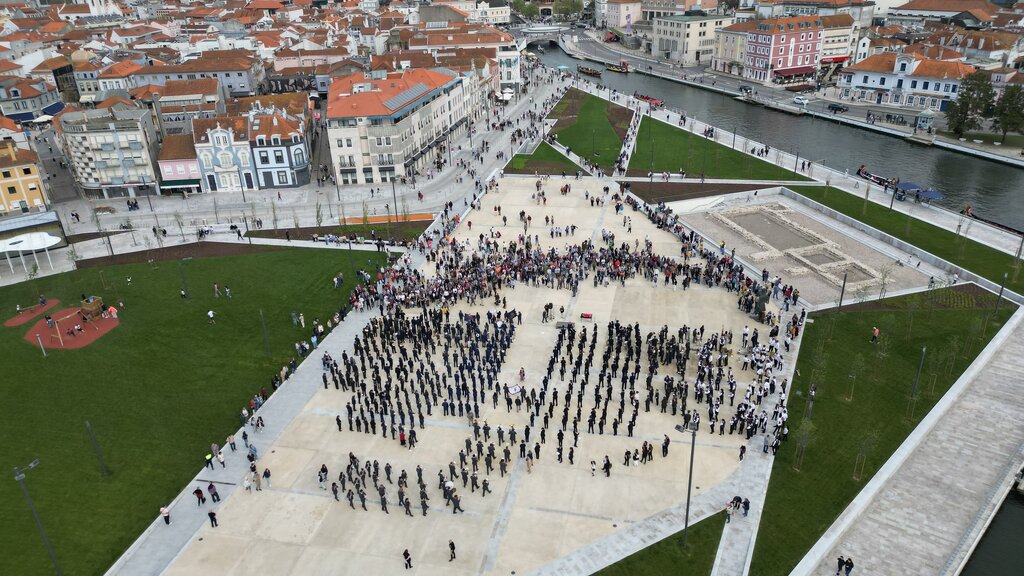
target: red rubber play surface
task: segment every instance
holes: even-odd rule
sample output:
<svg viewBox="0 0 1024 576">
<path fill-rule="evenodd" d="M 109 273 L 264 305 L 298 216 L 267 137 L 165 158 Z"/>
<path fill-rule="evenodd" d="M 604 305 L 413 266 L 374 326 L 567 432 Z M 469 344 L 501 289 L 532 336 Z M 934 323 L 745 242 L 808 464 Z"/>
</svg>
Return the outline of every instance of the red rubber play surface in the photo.
<svg viewBox="0 0 1024 576">
<path fill-rule="evenodd" d="M 94 342 L 118 326 L 120 320 L 112 318 L 97 318 L 88 322 L 84 322 L 78 313 L 79 307 L 62 309 L 51 314 L 52 319 L 56 321 L 56 326 L 52 328 L 47 327 L 45 318 L 40 318 L 24 335 L 25 340 L 34 345 L 38 345 L 37 334 L 41 337 L 44 346 L 48 349 L 77 349 L 82 348 Z M 76 325 L 80 325 L 83 330 L 79 331 L 74 329 Z"/>
<path fill-rule="evenodd" d="M 35 317 L 38 316 L 60 304 L 60 300 L 50 298 L 44 306 L 37 305 L 23 309 L 16 315 L 5 322 L 3 326 L 10 327 L 20 326 L 27 323 Z"/>
</svg>

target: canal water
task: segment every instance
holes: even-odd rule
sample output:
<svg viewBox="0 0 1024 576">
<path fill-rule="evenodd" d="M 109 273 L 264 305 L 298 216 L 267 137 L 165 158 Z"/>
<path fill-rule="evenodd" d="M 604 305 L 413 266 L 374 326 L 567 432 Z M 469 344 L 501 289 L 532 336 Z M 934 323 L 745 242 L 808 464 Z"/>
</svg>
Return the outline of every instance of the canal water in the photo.
<svg viewBox="0 0 1024 576">
<path fill-rule="evenodd" d="M 1024 494 L 1012 489 L 973 553 L 960 576 L 1019 576 L 1024 570 L 1024 550 L 1022 546 L 1024 534 Z"/>
<path fill-rule="evenodd" d="M 947 196 L 938 204 L 957 211 L 970 203 L 975 214 L 1024 231 L 1024 170 L 1007 165 L 940 149 L 910 143 L 900 139 L 808 116 L 795 116 L 736 101 L 732 97 L 637 73 L 622 74 L 606 72 L 600 81 L 603 85 L 628 94 L 636 92 L 665 100 L 667 106 L 684 110 L 690 116 L 738 134 L 793 153 L 841 171 L 848 170 L 852 175 L 862 163 L 871 172 L 935 188 Z M 574 71 L 581 62 L 553 47 L 540 57 L 543 63 L 552 67 L 563 65 Z"/>
</svg>

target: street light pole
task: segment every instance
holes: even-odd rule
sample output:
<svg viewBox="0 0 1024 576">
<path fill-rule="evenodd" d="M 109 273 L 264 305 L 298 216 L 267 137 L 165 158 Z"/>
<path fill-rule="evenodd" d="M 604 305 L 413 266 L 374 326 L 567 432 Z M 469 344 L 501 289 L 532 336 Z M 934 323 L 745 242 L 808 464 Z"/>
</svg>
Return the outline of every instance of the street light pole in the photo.
<svg viewBox="0 0 1024 576">
<path fill-rule="evenodd" d="M 690 426 L 691 438 L 691 447 L 690 462 L 688 474 L 687 495 L 684 524 L 683 541 L 682 549 L 685 555 L 688 538 L 689 515 L 690 507 L 693 470 L 694 466 L 695 444 L 697 429 L 696 421 L 692 421 Z"/>
<path fill-rule="evenodd" d="M 25 499 L 30 509 L 52 562 L 57 575 L 62 576 L 62 571 L 55 553 L 43 525 L 34 505 L 34 503 L 25 484 L 25 476 L 24 471 L 14 466 L 14 478 L 18 483 L 23 493 Z M 39 465 L 39 460 L 35 459 L 26 468 L 27 471 L 35 468 Z"/>
</svg>

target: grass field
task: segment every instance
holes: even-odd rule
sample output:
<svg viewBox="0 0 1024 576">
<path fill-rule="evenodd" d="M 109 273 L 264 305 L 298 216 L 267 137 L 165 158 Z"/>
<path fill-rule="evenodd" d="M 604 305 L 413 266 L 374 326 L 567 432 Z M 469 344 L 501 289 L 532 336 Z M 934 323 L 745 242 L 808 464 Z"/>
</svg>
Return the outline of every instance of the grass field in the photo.
<svg viewBox="0 0 1024 576">
<path fill-rule="evenodd" d="M 1008 273 L 1007 288 L 1024 295 L 1024 274 L 1020 274 L 1015 265 L 1016 259 L 1011 255 L 896 211 L 869 201 L 866 206 L 864 200 L 844 191 L 829 187 L 812 187 L 790 186 L 792 190 L 884 232 L 908 242 L 932 254 L 973 272 L 997 284 L 1003 282 L 1003 275 Z"/>
<path fill-rule="evenodd" d="M 725 513 L 718 513 L 700 522 L 691 525 L 685 553 L 682 547 L 682 531 L 625 558 L 595 574 L 599 576 L 660 576 L 664 575 L 683 576 L 706 576 L 711 573 L 720 540 L 725 524 Z"/>
<path fill-rule="evenodd" d="M 686 171 L 688 176 L 696 177 L 703 173 L 708 178 L 759 180 L 779 180 L 802 181 L 810 179 L 796 173 L 713 141 L 700 135 L 646 117 L 642 119 L 633 154 L 630 159 L 629 170 L 645 176 L 652 168 L 656 172 L 667 172 L 678 174 L 681 169 Z"/>
<path fill-rule="evenodd" d="M 559 122 L 552 131 L 556 134 L 559 142 L 577 154 L 605 168 L 614 166 L 622 147 L 622 142 L 632 117 L 632 110 L 591 95 L 570 91 L 570 98 L 564 100 L 568 103 L 560 107 L 556 105 L 552 111 L 552 117 L 559 117 Z"/>
<path fill-rule="evenodd" d="M 579 167 L 548 144 L 542 142 L 534 152 L 528 155 L 522 154 L 515 155 L 505 171 L 507 173 L 559 175 L 563 173 L 567 175 L 575 174 Z"/>
<path fill-rule="evenodd" d="M 15 304 L 32 305 L 40 292 L 67 305 L 77 302 L 81 293 L 100 295 L 108 302 L 124 301 L 120 326 L 86 349 L 51 352 L 43 359 L 38 348 L 22 339 L 29 325 L 14 328 L 0 327 L 4 376 L 1 388 L 5 408 L 0 427 L 6 471 L 39 458 L 41 466 L 27 473 L 26 481 L 65 574 L 88 575 L 101 574 L 157 516 L 159 506 L 170 501 L 201 467 L 211 441 L 221 442 L 239 426 L 238 413 L 264 385 L 270 390 L 270 376 L 294 355 L 294 342 L 310 335 L 291 324 L 290 311 L 301 311 L 309 321 L 318 317 L 325 322 L 347 297 L 347 290 L 334 290 L 331 278 L 342 270 L 350 287 L 354 274 L 343 251 L 283 249 L 249 255 L 87 269 L 0 288 L 0 308 L 5 319 L 14 315 Z M 16 483 L 8 476 L 0 485 L 0 515 L 4 523 L 0 547 L 0 574 L 26 576 L 53 574 L 53 569 L 28 508 Z M 84 421 L 90 421 L 112 475 L 104 478 L 90 444 Z M 272 354 L 267 356 L 261 335 L 259 311 L 263 309 Z M 232 288 L 233 298 L 213 298 L 213 282 Z M 178 296 L 184 275 L 193 297 L 187 301 Z M 361 253 L 355 264 L 364 266 L 376 253 Z M 208 324 L 205 313 L 212 308 L 217 314 L 215 326 Z"/>
<path fill-rule="evenodd" d="M 775 458 L 750 573 L 768 576 L 787 575 L 936 403 L 1012 313 L 1014 306 L 1004 302 L 995 321 L 991 321 L 995 297 L 971 285 L 844 307 L 842 312 L 813 313 L 804 335 L 789 403 L 789 441 L 784 443 Z M 925 345 L 927 352 L 912 418 L 908 416 L 910 393 Z M 810 419 L 808 413 L 807 392 L 811 384 L 818 386 Z M 880 328 L 880 343 L 870 344 L 871 327 Z M 798 447 L 806 431 L 808 441 L 801 458 Z"/>
</svg>

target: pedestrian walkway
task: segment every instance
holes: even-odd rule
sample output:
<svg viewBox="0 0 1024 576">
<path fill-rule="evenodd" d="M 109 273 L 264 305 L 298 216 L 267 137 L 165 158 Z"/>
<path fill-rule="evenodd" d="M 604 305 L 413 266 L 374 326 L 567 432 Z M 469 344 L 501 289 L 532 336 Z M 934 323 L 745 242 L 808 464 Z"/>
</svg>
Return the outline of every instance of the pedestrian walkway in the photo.
<svg viewBox="0 0 1024 576">
<path fill-rule="evenodd" d="M 794 574 L 831 574 L 839 554 L 854 558 L 859 575 L 907 576 L 924 574 L 940 576 L 957 574 L 991 515 L 995 512 L 1024 454 L 1024 428 L 1018 424 L 1024 409 L 1024 377 L 1018 360 L 1024 355 L 1024 330 L 1020 330 L 1024 309 L 1019 309 L 983 352 L 812 549 L 795 570 Z"/>
<path fill-rule="evenodd" d="M 207 512 L 218 507 L 208 499 L 206 506 L 197 506 L 192 491 L 198 486 L 205 492 L 210 481 L 216 485 L 221 499 L 226 500 L 238 489 L 248 468 L 242 437 L 242 430 L 249 430 L 249 441 L 257 446 L 261 454 L 272 445 L 302 410 L 320 387 L 320 365 L 315 362 L 301 362 L 293 375 L 269 397 L 265 404 L 255 413 L 264 419 L 265 429 L 258 434 L 245 425 L 235 433 L 239 451 L 233 452 L 224 445 L 226 467 L 215 464 L 214 469 L 203 468 L 169 505 L 171 524 L 165 525 L 157 514 L 159 506 L 154 502 L 154 521 L 106 573 L 107 576 L 157 575 L 163 572 L 208 521 Z M 310 356 L 319 356 L 325 351 L 339 358 L 343 350 L 351 350 L 355 338 L 376 314 L 375 310 L 351 314 L 325 338 L 321 345 L 310 352 Z M 209 448 L 196 447 L 197 454 Z"/>
</svg>

